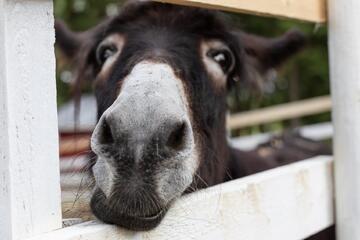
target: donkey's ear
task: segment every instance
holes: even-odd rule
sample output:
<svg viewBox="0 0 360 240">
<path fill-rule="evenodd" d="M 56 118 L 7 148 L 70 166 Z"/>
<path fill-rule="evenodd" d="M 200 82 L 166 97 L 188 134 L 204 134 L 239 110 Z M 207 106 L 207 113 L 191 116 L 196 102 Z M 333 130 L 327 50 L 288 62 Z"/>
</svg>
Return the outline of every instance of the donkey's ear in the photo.
<svg viewBox="0 0 360 240">
<path fill-rule="evenodd" d="M 83 33 L 77 33 L 72 31 L 66 26 L 64 22 L 60 20 L 56 20 L 55 23 L 55 29 L 56 43 L 57 45 L 66 56 L 67 57 L 71 59 L 76 55 L 79 50 L 81 46 L 83 36 Z"/>
<path fill-rule="evenodd" d="M 237 32 L 235 33 L 238 37 L 245 50 L 245 54 L 248 61 L 255 66 L 260 73 L 263 73 L 272 68 L 278 67 L 279 66 L 304 47 L 306 42 L 306 39 L 303 33 L 298 30 L 290 30 L 281 36 L 276 38 L 267 38 L 243 32 Z"/>
<path fill-rule="evenodd" d="M 75 32 L 71 30 L 67 27 L 65 23 L 60 20 L 55 20 L 55 27 L 56 43 L 62 51 L 67 57 L 71 59 L 75 57 L 79 53 L 84 55 L 84 51 L 89 50 L 97 39 L 101 37 L 105 32 L 107 25 L 115 18 L 108 18 L 103 21 L 95 26 L 85 31 L 79 32 Z"/>
</svg>

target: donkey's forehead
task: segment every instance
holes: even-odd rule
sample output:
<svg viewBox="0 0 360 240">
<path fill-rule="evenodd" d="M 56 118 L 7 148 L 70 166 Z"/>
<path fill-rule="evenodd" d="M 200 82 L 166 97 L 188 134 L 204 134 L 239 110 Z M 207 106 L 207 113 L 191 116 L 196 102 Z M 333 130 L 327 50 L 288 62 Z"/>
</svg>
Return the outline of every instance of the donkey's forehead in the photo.
<svg viewBox="0 0 360 240">
<path fill-rule="evenodd" d="M 163 28 L 179 30 L 183 33 L 195 33 L 200 35 L 207 34 L 213 35 L 215 33 L 227 32 L 227 28 L 222 19 L 216 12 L 209 10 L 183 6 L 153 2 L 149 1 L 133 3 L 125 5 L 120 14 L 108 22 L 107 31 L 121 30 L 125 32 L 134 31 L 145 31 L 148 27 L 152 28 L 158 26 Z"/>
</svg>

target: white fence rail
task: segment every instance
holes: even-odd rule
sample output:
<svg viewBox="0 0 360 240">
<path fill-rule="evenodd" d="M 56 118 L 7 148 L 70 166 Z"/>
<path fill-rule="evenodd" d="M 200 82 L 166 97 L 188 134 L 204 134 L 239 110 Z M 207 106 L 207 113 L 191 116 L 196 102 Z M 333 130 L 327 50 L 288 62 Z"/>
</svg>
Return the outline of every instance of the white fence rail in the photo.
<svg viewBox="0 0 360 240">
<path fill-rule="evenodd" d="M 360 239 L 360 230 L 359 226 L 360 218 L 360 150 L 359 146 L 360 138 L 360 102 L 359 98 L 360 88 L 360 74 L 359 70 L 360 60 L 360 28 L 353 28 L 360 25 L 360 1 L 356 0 L 348 0 L 344 1 L 332 0 L 328 0 L 329 12 L 329 45 L 331 86 L 333 103 L 333 120 L 335 137 L 334 140 L 334 151 L 336 162 L 335 167 L 336 195 L 337 203 L 336 207 L 337 225 L 337 237 L 341 240 Z"/>
<path fill-rule="evenodd" d="M 331 100 L 330 96 L 322 96 L 283 104 L 279 104 L 274 106 L 234 114 L 230 115 L 227 121 L 227 128 L 234 129 L 261 124 L 268 123 L 281 120 L 285 120 L 290 119 L 307 116 L 330 111 L 332 106 Z"/>
<path fill-rule="evenodd" d="M 334 220 L 332 161 L 330 157 L 322 156 L 307 160 L 215 186 L 183 197 L 177 201 L 167 214 L 159 227 L 149 232 L 132 232 L 96 222 L 90 222 L 69 227 L 33 238 L 30 240 L 107 240 L 174 239 L 195 239 L 199 240 L 238 239 L 246 240 L 255 239 L 280 240 L 293 240 L 306 238 L 333 224 Z"/>
<path fill-rule="evenodd" d="M 0 163 L 0 240 L 21 240 L 27 237 L 57 229 L 61 226 L 61 213 L 59 175 L 58 142 L 56 104 L 54 43 L 53 14 L 52 2 L 47 0 L 0 0 Z"/>
</svg>

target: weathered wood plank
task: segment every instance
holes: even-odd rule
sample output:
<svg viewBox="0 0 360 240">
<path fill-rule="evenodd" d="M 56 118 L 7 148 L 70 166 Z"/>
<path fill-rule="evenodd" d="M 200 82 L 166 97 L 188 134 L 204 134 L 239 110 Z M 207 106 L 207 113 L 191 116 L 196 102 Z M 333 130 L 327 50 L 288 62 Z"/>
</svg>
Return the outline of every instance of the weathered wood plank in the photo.
<svg viewBox="0 0 360 240">
<path fill-rule="evenodd" d="M 334 224 L 333 207 L 332 162 L 330 157 L 317 157 L 311 159 L 219 185 L 185 196 L 174 204 L 159 227 L 149 232 L 133 232 L 96 222 L 90 222 L 77 225 L 32 238 L 31 240 L 85 240 L 153 239 L 157 240 L 162 239 L 238 239 L 247 240 L 254 239 L 283 240 L 302 239 Z"/>
<path fill-rule="evenodd" d="M 356 0 L 346 0 L 342 1 L 334 0 L 329 0 L 329 49 L 331 88 L 332 97 L 334 104 L 333 113 L 332 117 L 334 126 L 334 144 L 336 195 L 336 221 L 337 239 L 341 240 L 356 239 L 360 239 L 360 230 L 359 226 L 360 218 L 360 149 L 359 145 L 360 139 L 360 73 L 359 69 L 360 59 L 360 29 L 356 26 L 360 26 L 360 1 Z"/>
<path fill-rule="evenodd" d="M 59 174 L 58 143 L 56 101 L 54 40 L 53 13 L 53 3 L 49 0 L 0 0 L 0 157 L 0 240 L 21 240 L 27 237 L 57 229 L 61 227 L 61 212 Z"/>
<path fill-rule="evenodd" d="M 229 11 L 262 15 L 280 17 L 291 18 L 314 22 L 326 22 L 326 0 L 221 0 L 223 1 L 215 0 L 158 0 L 156 1 L 192 6 Z"/>
<path fill-rule="evenodd" d="M 62 210 L 63 218 L 79 218 L 83 220 L 83 221 L 87 221 L 95 219 L 95 218 L 92 213 L 90 208 L 90 204 L 91 192 L 86 189 L 80 189 L 75 189 L 64 191 L 62 193 Z"/>
<path fill-rule="evenodd" d="M 276 121 L 311 115 L 328 111 L 330 111 L 332 105 L 330 96 L 321 96 L 323 97 L 318 97 L 282 104 L 256 110 L 234 114 L 228 118 L 227 125 L 229 129 L 233 129 L 256 125 L 259 124 L 268 123 Z"/>
</svg>

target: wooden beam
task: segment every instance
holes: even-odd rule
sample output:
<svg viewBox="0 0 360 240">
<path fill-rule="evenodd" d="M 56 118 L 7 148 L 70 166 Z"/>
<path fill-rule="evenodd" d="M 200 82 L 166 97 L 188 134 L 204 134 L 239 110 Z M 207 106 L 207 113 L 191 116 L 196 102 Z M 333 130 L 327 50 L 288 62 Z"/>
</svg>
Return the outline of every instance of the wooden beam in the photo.
<svg viewBox="0 0 360 240">
<path fill-rule="evenodd" d="M 360 149 L 359 145 L 360 139 L 360 101 L 359 97 L 360 89 L 360 74 L 359 70 L 360 56 L 360 29 L 353 26 L 359 26 L 360 22 L 360 0 L 329 0 L 329 49 L 331 92 L 334 105 L 332 117 L 334 126 L 334 144 L 336 195 L 336 223 L 337 239 L 341 240 L 356 239 L 360 239 L 360 230 L 359 226 L 360 218 Z"/>
<path fill-rule="evenodd" d="M 266 16 L 271 16 L 296 19 L 313 22 L 317 22 L 321 23 L 326 22 L 326 0 L 221 0 L 223 1 L 215 0 L 158 0 L 156 1 L 192 6 L 236 12 L 243 13 L 247 13 Z"/>
<path fill-rule="evenodd" d="M 83 190 L 85 189 L 81 189 L 76 189 L 64 191 L 62 193 L 62 212 L 63 218 L 80 218 L 84 221 L 94 220 L 95 218 L 91 211 L 90 207 L 91 191 Z"/>
<path fill-rule="evenodd" d="M 320 97 L 282 104 L 265 108 L 254 110 L 249 111 L 231 115 L 228 119 L 227 126 L 231 129 L 235 129 L 259 124 L 268 123 L 281 120 L 289 119 L 311 115 L 328 111 L 330 111 L 332 105 L 330 96 L 323 96 Z"/>
<path fill-rule="evenodd" d="M 332 163 L 331 158 L 322 156 L 307 160 L 222 184 L 187 195 L 175 202 L 159 226 L 152 231 L 144 232 L 133 232 L 111 225 L 106 225 L 95 221 L 73 226 L 32 238 L 30 240 L 78 240 L 82 239 L 93 240 L 115 240 L 122 239 L 131 240 L 152 239 L 156 240 L 169 239 L 197 239 L 201 240 L 230 239 L 240 239 L 244 240 L 259 239 L 293 240 L 303 239 L 325 228 L 330 226 L 334 223 L 333 206 Z"/>
<path fill-rule="evenodd" d="M 90 140 L 91 136 L 89 135 L 85 135 L 81 136 L 73 136 L 60 138 L 59 150 L 60 156 L 69 156 L 82 154 L 86 154 L 90 152 Z"/>
<path fill-rule="evenodd" d="M 56 99 L 55 62 L 54 47 L 55 37 L 54 31 L 53 2 L 49 0 L 34 0 L 18 1 L 0 0 L 0 157 L 0 240 L 21 240 L 41 233 L 50 231 L 61 227 L 61 201 L 58 148 L 58 139 Z"/>
</svg>

